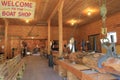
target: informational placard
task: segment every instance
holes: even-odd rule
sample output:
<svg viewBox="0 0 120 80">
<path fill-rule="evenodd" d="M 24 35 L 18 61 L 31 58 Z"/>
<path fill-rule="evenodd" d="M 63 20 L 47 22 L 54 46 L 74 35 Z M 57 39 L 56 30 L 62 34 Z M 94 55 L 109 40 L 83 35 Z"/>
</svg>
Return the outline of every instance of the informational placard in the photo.
<svg viewBox="0 0 120 80">
<path fill-rule="evenodd" d="M 108 38 L 110 43 L 116 43 L 117 41 L 117 36 L 116 32 L 108 32 L 107 34 L 107 38 Z"/>
<path fill-rule="evenodd" d="M 0 18 L 20 18 L 29 19 L 27 18 L 32 19 L 34 18 L 35 8 L 35 2 L 32 2 L 24 0 L 0 0 Z"/>
</svg>

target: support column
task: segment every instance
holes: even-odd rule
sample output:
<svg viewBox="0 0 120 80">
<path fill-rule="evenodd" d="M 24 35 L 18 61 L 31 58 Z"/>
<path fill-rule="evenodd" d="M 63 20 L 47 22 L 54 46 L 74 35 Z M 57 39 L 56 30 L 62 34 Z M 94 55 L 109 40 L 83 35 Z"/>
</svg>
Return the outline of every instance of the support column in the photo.
<svg viewBox="0 0 120 80">
<path fill-rule="evenodd" d="M 18 39 L 19 43 L 18 48 L 18 53 L 21 54 L 21 38 L 19 36 Z"/>
<path fill-rule="evenodd" d="M 59 27 L 59 57 L 62 57 L 63 49 L 63 18 L 62 20 L 63 15 L 62 12 L 63 8 L 64 0 L 62 0 L 61 4 L 58 10 L 58 15 Z"/>
<path fill-rule="evenodd" d="M 48 21 L 48 54 L 50 54 L 50 25 L 51 21 L 49 19 Z"/>
<path fill-rule="evenodd" d="M 5 45 L 4 50 L 5 58 L 9 57 L 8 56 L 8 53 L 7 48 L 8 50 L 8 44 L 7 46 L 8 42 L 7 44 L 8 40 L 8 20 L 6 19 L 4 19 L 5 25 L 5 44 L 4 42 Z"/>
</svg>

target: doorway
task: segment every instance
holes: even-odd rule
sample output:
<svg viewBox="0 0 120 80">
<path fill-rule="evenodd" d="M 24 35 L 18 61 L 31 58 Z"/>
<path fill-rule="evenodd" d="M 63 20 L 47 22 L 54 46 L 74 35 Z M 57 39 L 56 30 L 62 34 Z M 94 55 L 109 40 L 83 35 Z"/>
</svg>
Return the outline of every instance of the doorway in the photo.
<svg viewBox="0 0 120 80">
<path fill-rule="evenodd" d="M 100 34 L 95 34 L 93 35 L 89 35 L 88 38 L 89 41 L 91 46 L 91 51 L 100 52 L 101 52 L 101 47 L 100 38 Z"/>
</svg>

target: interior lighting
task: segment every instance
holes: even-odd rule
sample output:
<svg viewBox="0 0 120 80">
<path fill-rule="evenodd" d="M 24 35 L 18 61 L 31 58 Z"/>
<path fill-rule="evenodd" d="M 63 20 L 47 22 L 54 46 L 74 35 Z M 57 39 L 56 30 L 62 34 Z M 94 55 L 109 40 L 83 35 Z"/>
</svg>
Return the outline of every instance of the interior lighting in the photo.
<svg viewBox="0 0 120 80">
<path fill-rule="evenodd" d="M 73 19 L 70 20 L 66 23 L 68 23 L 73 26 L 74 25 L 77 23 L 77 20 Z"/>
<path fill-rule="evenodd" d="M 93 13 L 89 10 L 87 14 L 89 15 L 87 16 L 89 16 Z"/>
<path fill-rule="evenodd" d="M 29 20 L 26 20 L 26 23 L 29 23 Z"/>
<path fill-rule="evenodd" d="M 72 25 L 76 24 L 72 22 L 71 25 Z"/>
<path fill-rule="evenodd" d="M 90 16 L 94 14 L 98 14 L 99 10 L 100 9 L 89 7 L 85 9 L 84 8 L 83 12 L 86 16 L 86 13 L 89 17 Z"/>
<path fill-rule="evenodd" d="M 31 39 L 34 39 L 34 37 L 31 37 Z"/>
<path fill-rule="evenodd" d="M 83 21 L 80 19 L 71 19 L 66 22 L 72 26 L 76 25 L 74 24 L 78 24 Z"/>
</svg>

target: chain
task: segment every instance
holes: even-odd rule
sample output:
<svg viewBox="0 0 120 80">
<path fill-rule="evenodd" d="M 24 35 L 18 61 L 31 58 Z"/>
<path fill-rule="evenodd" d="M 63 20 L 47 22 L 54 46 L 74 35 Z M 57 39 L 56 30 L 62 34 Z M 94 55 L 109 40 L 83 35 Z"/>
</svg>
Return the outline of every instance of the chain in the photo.
<svg viewBox="0 0 120 80">
<path fill-rule="evenodd" d="M 103 34 L 106 35 L 107 34 L 106 21 L 107 8 L 106 7 L 106 0 L 99 0 L 100 12 L 100 14 L 102 18 L 102 26 Z M 100 6 L 100 4 L 101 4 L 101 5 Z"/>
</svg>

